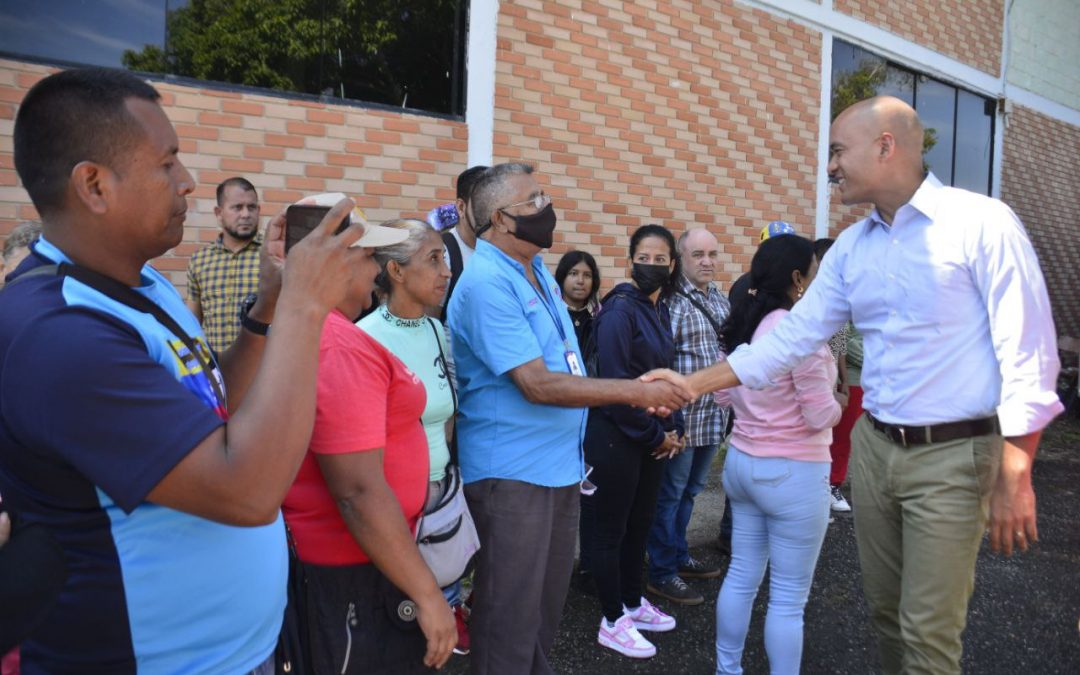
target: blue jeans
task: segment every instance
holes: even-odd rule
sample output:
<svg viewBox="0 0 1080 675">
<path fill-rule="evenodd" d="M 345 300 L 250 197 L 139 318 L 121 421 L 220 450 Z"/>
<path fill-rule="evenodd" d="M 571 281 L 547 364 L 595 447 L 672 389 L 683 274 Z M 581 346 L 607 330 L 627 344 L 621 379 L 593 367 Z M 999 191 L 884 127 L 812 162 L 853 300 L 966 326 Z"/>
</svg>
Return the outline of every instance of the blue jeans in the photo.
<svg viewBox="0 0 1080 675">
<path fill-rule="evenodd" d="M 726 458 L 723 481 L 733 508 L 732 560 L 717 600 L 717 674 L 742 674 L 741 660 L 753 603 L 768 564 L 770 571 L 770 591 L 765 626 L 765 644 L 771 674 L 799 673 L 803 643 L 803 615 L 818 557 L 828 524 L 829 508 L 829 462 L 810 462 L 779 458 L 754 457 L 731 447 Z"/>
<path fill-rule="evenodd" d="M 443 594 L 449 606 L 452 607 L 462 604 L 462 599 L 461 595 L 462 587 L 462 581 L 460 579 L 449 586 L 442 589 Z"/>
<path fill-rule="evenodd" d="M 705 487 L 710 467 L 717 450 L 715 445 L 693 447 L 670 459 L 660 485 L 654 522 L 649 534 L 647 549 L 649 557 L 649 579 L 653 582 L 663 582 L 677 576 L 679 566 L 687 562 L 689 557 L 686 533 L 692 514 L 695 498 Z"/>
</svg>

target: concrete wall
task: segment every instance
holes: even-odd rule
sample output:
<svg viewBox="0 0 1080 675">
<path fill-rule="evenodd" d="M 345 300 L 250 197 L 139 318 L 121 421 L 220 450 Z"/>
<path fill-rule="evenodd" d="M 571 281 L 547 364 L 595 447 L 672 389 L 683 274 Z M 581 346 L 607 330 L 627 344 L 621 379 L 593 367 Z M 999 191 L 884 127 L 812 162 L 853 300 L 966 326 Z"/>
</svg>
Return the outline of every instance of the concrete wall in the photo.
<svg viewBox="0 0 1080 675">
<path fill-rule="evenodd" d="M 1010 40 L 1008 66 L 1005 74 L 1010 83 L 1074 109 L 1080 109 L 1080 3 L 1075 0 L 1014 0 L 1009 17 Z"/>
</svg>

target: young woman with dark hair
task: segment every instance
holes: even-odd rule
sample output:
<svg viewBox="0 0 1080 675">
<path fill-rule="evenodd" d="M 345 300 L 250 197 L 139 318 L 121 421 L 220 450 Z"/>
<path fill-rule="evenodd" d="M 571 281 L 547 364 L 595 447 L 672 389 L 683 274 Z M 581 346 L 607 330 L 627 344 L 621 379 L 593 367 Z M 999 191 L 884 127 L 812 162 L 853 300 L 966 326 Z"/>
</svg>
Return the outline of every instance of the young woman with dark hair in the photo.
<svg viewBox="0 0 1080 675">
<path fill-rule="evenodd" d="M 735 420 L 722 480 L 733 510 L 732 559 L 717 601 L 717 673 L 741 673 L 741 659 L 754 601 L 767 566 L 770 570 L 770 592 L 765 627 L 765 645 L 772 673 L 798 673 L 801 661 L 803 613 L 828 520 L 830 500 L 829 483 L 831 428 L 840 418 L 842 407 L 837 398 L 835 360 L 824 346 L 770 387 L 756 392 L 742 386 L 714 394 L 718 404 L 733 406 Z M 751 262 L 749 290 L 735 304 L 721 331 L 727 353 L 770 332 L 800 299 L 815 276 L 818 264 L 811 241 L 799 236 L 789 235 L 764 241 Z"/>
<path fill-rule="evenodd" d="M 582 498 L 583 524 L 582 541 L 603 611 L 597 642 L 631 658 L 653 657 L 656 648 L 639 631 L 667 631 L 675 628 L 675 620 L 652 606 L 642 595 L 642 568 L 647 537 L 654 517 L 656 499 L 666 460 L 682 449 L 682 418 L 678 412 L 667 418 L 654 417 L 638 407 L 614 405 L 591 409 L 584 441 L 586 462 L 594 467 L 590 478 L 597 488 L 594 494 Z M 674 237 L 666 228 L 648 224 L 635 231 L 630 241 L 631 282 L 619 284 L 605 298 L 593 326 L 598 358 L 598 376 L 604 378 L 635 378 L 655 368 L 669 367 L 675 353 L 667 306 L 661 300 L 672 292 L 680 271 Z"/>
<path fill-rule="evenodd" d="M 563 255 L 558 264 L 554 276 L 562 292 L 563 299 L 568 308 L 580 349 L 584 350 L 591 331 L 593 319 L 599 310 L 598 296 L 601 278 L 595 259 L 587 251 L 573 250 Z"/>
</svg>

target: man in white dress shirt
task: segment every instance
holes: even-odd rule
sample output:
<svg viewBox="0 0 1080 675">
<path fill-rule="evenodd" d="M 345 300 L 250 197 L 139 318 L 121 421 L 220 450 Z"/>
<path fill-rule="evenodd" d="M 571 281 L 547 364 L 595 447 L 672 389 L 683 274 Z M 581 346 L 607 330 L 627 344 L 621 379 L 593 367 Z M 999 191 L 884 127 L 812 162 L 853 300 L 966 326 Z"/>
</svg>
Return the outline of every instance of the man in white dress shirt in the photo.
<svg viewBox="0 0 1080 675">
<path fill-rule="evenodd" d="M 988 527 L 991 547 L 1008 555 L 1037 541 L 1035 498 L 1030 471 L 1042 429 L 1063 409 L 1054 390 L 1059 367 L 1054 328 L 1043 275 L 1021 222 L 1003 202 L 943 185 L 922 164 L 922 127 L 913 108 L 896 98 L 878 97 L 855 104 L 839 115 L 831 127 L 829 173 L 845 204 L 873 203 L 875 211 L 840 235 L 805 297 L 772 333 L 721 362 L 681 380 L 691 395 L 738 384 L 761 388 L 802 360 L 850 319 L 863 334 L 867 367 L 863 372 L 865 414 L 853 430 L 853 490 L 856 532 L 864 585 L 886 673 L 960 673 L 962 635 L 981 537 Z M 664 379 L 681 381 L 675 374 L 662 370 Z"/>
</svg>

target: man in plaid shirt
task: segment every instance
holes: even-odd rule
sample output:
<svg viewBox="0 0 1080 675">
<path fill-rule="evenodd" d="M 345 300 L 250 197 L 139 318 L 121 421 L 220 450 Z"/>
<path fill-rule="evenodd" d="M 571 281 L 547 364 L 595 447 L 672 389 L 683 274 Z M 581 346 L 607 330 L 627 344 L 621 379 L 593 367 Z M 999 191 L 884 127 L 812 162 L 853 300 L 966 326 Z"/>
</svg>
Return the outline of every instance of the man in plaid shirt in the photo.
<svg viewBox="0 0 1080 675">
<path fill-rule="evenodd" d="M 241 303 L 257 290 L 261 239 L 258 235 L 260 208 L 254 185 L 242 177 L 232 177 L 217 185 L 217 205 L 214 210 L 222 230 L 217 240 L 194 254 L 188 266 L 188 306 L 201 323 L 211 347 L 219 353 L 228 348 L 239 334 L 240 326 L 239 314 Z"/>
<path fill-rule="evenodd" d="M 689 555 L 686 534 L 696 496 L 705 486 L 712 461 L 726 429 L 729 410 L 719 406 L 706 394 L 683 409 L 686 426 L 686 450 L 670 459 L 659 492 L 655 519 L 648 539 L 649 569 L 649 591 L 678 603 L 696 606 L 704 601 L 702 595 L 685 583 L 684 578 L 712 578 L 720 575 L 720 569 L 696 560 Z M 680 373 L 690 373 L 720 360 L 722 354 L 718 332 L 730 309 L 727 297 L 719 291 L 713 281 L 718 262 L 718 242 L 714 235 L 704 228 L 688 230 L 678 240 L 683 273 L 676 291 L 668 300 L 676 352 L 673 368 Z"/>
</svg>

